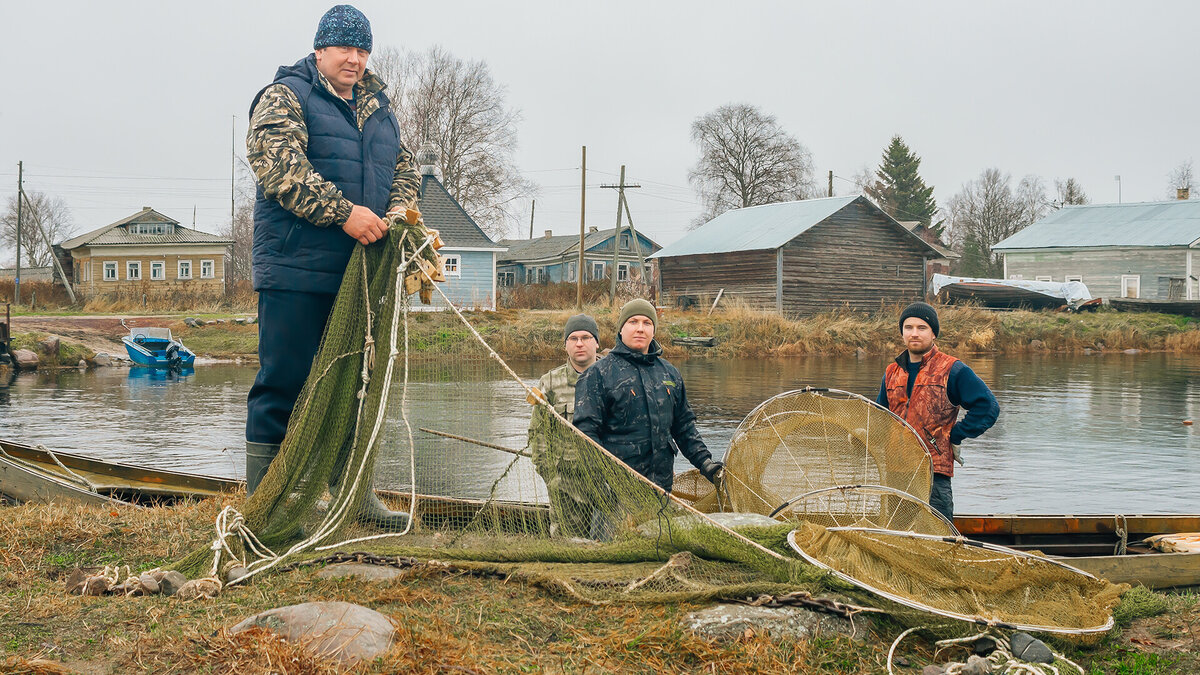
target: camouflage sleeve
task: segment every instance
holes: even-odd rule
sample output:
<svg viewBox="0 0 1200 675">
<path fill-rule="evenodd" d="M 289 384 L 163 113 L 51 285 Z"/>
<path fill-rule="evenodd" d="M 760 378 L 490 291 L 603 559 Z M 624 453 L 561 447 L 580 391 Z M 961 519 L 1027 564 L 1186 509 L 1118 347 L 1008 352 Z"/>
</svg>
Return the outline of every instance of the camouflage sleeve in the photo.
<svg viewBox="0 0 1200 675">
<path fill-rule="evenodd" d="M 281 83 L 267 88 L 254 108 L 247 136 L 247 159 L 265 195 L 278 201 L 285 209 L 317 226 L 342 225 L 349 218 L 353 205 L 332 182 L 325 180 L 314 168 L 306 156 L 308 135 L 301 106 L 291 89 Z"/>
<path fill-rule="evenodd" d="M 416 209 L 421 185 L 421 180 L 414 166 L 412 153 L 402 146 L 398 158 L 388 204 L 388 212 L 409 208 Z"/>
</svg>

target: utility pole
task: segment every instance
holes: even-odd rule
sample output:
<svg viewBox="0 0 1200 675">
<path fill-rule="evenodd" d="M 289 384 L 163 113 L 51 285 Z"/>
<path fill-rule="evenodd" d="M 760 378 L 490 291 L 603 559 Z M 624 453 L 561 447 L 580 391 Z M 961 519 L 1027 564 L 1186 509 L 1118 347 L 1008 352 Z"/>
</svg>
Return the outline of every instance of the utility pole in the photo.
<svg viewBox="0 0 1200 675">
<path fill-rule="evenodd" d="M 577 278 L 577 310 L 582 312 L 584 265 L 585 216 L 586 196 L 586 146 L 582 146 L 581 173 L 581 206 L 580 233 Z"/>
<path fill-rule="evenodd" d="M 49 252 L 53 264 L 53 268 L 58 272 L 72 304 L 76 304 L 76 298 L 70 281 L 57 256 L 54 251 L 52 243 L 48 235 L 46 230 L 40 220 L 40 217 L 27 196 L 22 192 L 19 197 L 24 199 L 29 205 L 31 213 L 34 217 L 36 228 Z"/>
<path fill-rule="evenodd" d="M 828 173 L 828 197 L 834 197 L 833 186 L 833 172 L 831 169 Z"/>
<path fill-rule="evenodd" d="M 235 217 L 235 196 L 236 152 L 236 116 L 231 114 L 231 217 L 230 228 L 232 233 Z"/>
<path fill-rule="evenodd" d="M 645 260 L 641 250 L 638 235 L 631 215 L 629 209 L 628 200 L 624 200 L 626 218 L 629 223 L 633 245 L 639 260 L 640 269 L 644 285 L 648 287 L 648 283 L 646 280 L 646 274 L 647 270 Z"/>
<path fill-rule="evenodd" d="M 617 189 L 619 193 L 617 209 L 617 218 L 613 242 L 613 261 L 610 273 L 610 306 L 615 305 L 616 288 L 619 266 L 619 260 L 621 233 L 621 220 L 626 203 L 625 194 L 625 189 L 640 188 L 640 185 L 626 185 L 625 180 L 625 165 L 621 165 L 620 178 L 618 185 L 605 184 L 600 187 L 610 189 Z"/>
<path fill-rule="evenodd" d="M 16 230 L 16 262 L 14 282 L 14 304 L 20 304 L 21 249 L 22 222 L 23 182 L 23 161 L 19 161 L 18 180 L 18 208 Z"/>
<path fill-rule="evenodd" d="M 536 208 L 536 199 L 532 200 L 530 220 L 530 231 L 529 238 L 531 241 L 534 237 L 534 216 Z"/>
</svg>

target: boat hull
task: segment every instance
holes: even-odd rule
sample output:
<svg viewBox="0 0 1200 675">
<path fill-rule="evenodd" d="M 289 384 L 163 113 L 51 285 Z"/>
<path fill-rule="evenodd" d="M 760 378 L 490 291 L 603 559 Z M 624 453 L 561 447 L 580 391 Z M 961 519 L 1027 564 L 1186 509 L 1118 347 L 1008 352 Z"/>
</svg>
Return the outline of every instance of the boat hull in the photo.
<svg viewBox="0 0 1200 675">
<path fill-rule="evenodd" d="M 176 341 L 145 339 L 140 342 L 125 336 L 122 340 L 131 360 L 136 364 L 141 366 L 162 368 L 181 367 L 189 367 L 194 365 L 196 355 Z M 177 358 L 173 359 L 168 356 L 168 348 L 173 345 L 177 347 Z"/>
</svg>

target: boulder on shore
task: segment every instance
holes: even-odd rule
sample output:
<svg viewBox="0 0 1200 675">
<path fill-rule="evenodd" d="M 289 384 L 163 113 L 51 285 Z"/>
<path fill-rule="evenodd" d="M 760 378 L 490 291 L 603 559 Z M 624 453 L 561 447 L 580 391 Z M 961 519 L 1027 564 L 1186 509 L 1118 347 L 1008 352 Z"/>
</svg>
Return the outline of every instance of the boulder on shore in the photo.
<svg viewBox="0 0 1200 675">
<path fill-rule="evenodd" d="M 395 632 L 395 625 L 388 617 L 372 609 L 345 602 L 311 602 L 268 610 L 242 621 L 231 629 L 230 633 L 237 633 L 253 627 L 260 627 L 274 632 L 287 641 L 302 645 L 316 655 L 334 659 L 347 666 L 363 661 L 370 661 L 386 653 L 391 648 Z"/>
<path fill-rule="evenodd" d="M 43 353 L 51 358 L 56 358 L 60 355 L 61 339 L 56 336 L 50 336 L 40 341 L 40 346 Z"/>
<path fill-rule="evenodd" d="M 24 349 L 19 349 L 12 352 L 13 358 L 18 369 L 36 369 L 39 364 L 39 359 L 36 353 L 30 350 Z"/>
<path fill-rule="evenodd" d="M 93 364 L 98 367 L 107 367 L 112 365 L 112 357 L 106 353 L 102 352 L 95 355 L 93 359 Z"/>
</svg>

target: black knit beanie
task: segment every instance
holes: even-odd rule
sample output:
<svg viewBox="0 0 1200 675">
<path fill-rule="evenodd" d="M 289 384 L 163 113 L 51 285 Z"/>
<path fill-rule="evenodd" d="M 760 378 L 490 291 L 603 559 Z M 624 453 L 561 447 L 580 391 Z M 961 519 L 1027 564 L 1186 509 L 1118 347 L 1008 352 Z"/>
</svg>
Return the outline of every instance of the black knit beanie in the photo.
<svg viewBox="0 0 1200 675">
<path fill-rule="evenodd" d="M 587 331 L 599 342 L 598 326 L 595 320 L 591 317 L 585 314 L 578 314 L 569 318 L 564 326 L 563 335 L 564 342 L 574 332 L 582 330 Z"/>
<path fill-rule="evenodd" d="M 939 322 L 936 310 L 929 304 L 922 302 L 914 302 L 906 307 L 901 313 L 899 323 L 902 330 L 904 322 L 907 318 L 917 318 L 926 322 L 930 327 L 935 337 L 939 334 Z"/>
<path fill-rule="evenodd" d="M 347 3 L 331 7 L 320 19 L 313 46 L 314 50 L 332 46 L 359 48 L 371 53 L 373 42 L 372 32 L 369 21 L 361 11 Z"/>
</svg>

